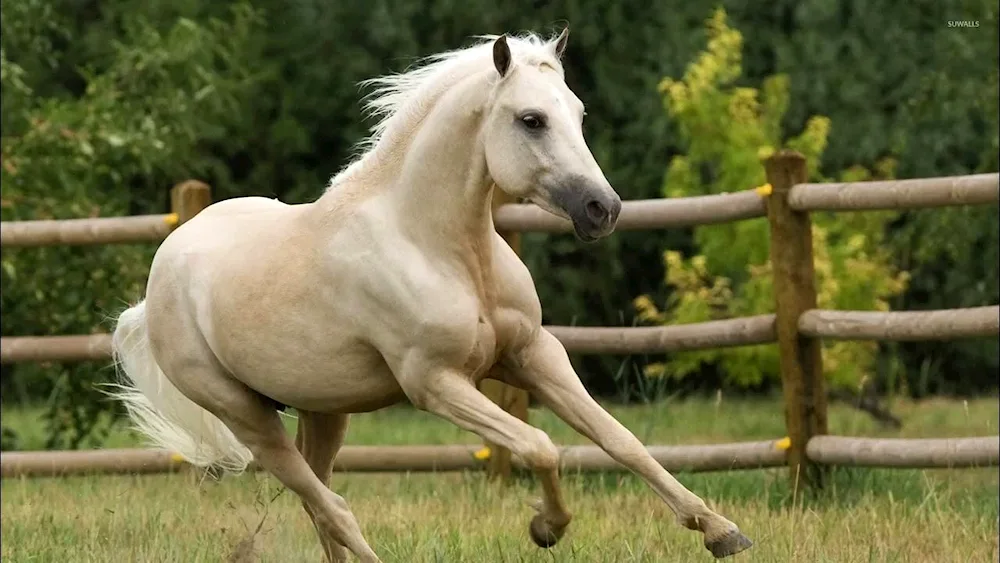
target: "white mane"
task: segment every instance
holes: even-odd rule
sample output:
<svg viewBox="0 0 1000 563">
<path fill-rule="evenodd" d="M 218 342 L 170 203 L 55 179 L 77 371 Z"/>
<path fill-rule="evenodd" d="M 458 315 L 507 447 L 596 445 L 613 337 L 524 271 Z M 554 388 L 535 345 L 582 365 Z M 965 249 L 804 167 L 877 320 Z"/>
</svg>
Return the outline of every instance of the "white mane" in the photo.
<svg viewBox="0 0 1000 563">
<path fill-rule="evenodd" d="M 403 73 L 386 75 L 361 82 L 361 87 L 374 86 L 374 90 L 364 97 L 363 109 L 367 117 L 377 118 L 377 122 L 370 128 L 371 135 L 357 144 L 356 158 L 331 179 L 328 187 L 332 188 L 363 165 L 373 154 L 379 152 L 381 141 L 395 135 L 408 133 L 442 93 L 466 76 L 481 69 L 486 65 L 492 66 L 492 43 L 500 36 L 484 35 L 476 37 L 481 41 L 471 46 L 428 56 Z M 538 65 L 545 63 L 562 73 L 562 65 L 554 56 L 547 41 L 535 34 L 528 33 L 516 36 L 508 36 L 507 41 L 513 57 L 519 64 Z"/>
</svg>

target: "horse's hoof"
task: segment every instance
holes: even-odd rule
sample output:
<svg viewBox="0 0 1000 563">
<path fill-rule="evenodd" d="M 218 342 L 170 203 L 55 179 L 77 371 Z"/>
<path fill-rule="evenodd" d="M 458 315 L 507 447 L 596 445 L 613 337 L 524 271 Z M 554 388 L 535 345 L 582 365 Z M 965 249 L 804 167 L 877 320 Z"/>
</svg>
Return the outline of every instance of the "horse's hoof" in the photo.
<svg viewBox="0 0 1000 563">
<path fill-rule="evenodd" d="M 541 514 L 536 514 L 531 520 L 529 528 L 530 535 L 535 544 L 542 548 L 548 548 L 554 546 L 563 535 L 565 528 L 555 529 L 543 518 Z"/>
<path fill-rule="evenodd" d="M 711 542 L 705 541 L 706 548 L 712 553 L 715 558 L 724 558 L 741 552 L 749 548 L 753 545 L 752 541 L 736 529 L 724 536 Z"/>
</svg>

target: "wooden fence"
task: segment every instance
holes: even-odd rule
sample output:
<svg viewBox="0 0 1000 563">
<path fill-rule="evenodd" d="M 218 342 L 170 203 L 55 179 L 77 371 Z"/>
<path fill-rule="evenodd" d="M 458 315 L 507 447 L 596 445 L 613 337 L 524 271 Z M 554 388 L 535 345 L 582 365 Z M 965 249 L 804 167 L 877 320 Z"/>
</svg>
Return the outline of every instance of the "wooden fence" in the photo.
<svg viewBox="0 0 1000 563">
<path fill-rule="evenodd" d="M 771 441 L 695 446 L 648 446 L 648 450 L 664 467 L 676 471 L 706 471 L 788 466 L 792 478 L 807 485 L 822 486 L 824 466 L 835 465 L 886 467 L 976 467 L 1000 465 L 1000 436 L 933 440 L 891 440 L 828 436 L 820 339 L 927 340 L 996 336 L 1000 333 L 1000 306 L 917 312 L 824 311 L 817 308 L 813 264 L 810 211 L 898 210 L 1000 202 L 1000 174 L 989 174 L 897 181 L 808 184 L 804 157 L 791 151 L 780 151 L 766 162 L 768 185 L 736 194 L 624 202 L 617 230 L 676 228 L 766 217 L 770 225 L 776 313 L 743 318 L 661 327 L 546 327 L 573 353 L 604 354 L 648 354 L 778 342 L 788 436 Z M 172 190 L 172 214 L 141 217 L 2 223 L 0 243 L 4 248 L 68 244 L 103 244 L 160 240 L 211 202 L 207 185 L 188 181 Z M 484 469 L 493 476 L 507 476 L 520 462 L 490 443 L 487 450 L 471 445 L 433 446 L 345 446 L 334 463 L 337 471 L 434 471 Z M 181 458 L 168 451 L 135 449 L 62 452 L 3 452 L 0 461 L 0 477 L 101 472 L 165 472 L 187 467 Z M 111 357 L 109 334 L 0 338 L 0 360 L 4 363 L 44 361 L 105 361 Z M 495 213 L 497 230 L 518 250 L 520 231 L 571 232 L 571 224 L 534 206 L 513 204 L 498 198 Z M 595 446 L 562 447 L 562 468 L 582 471 L 622 469 Z M 527 417 L 527 394 L 497 382 L 484 382 L 483 391 L 515 416 Z"/>
</svg>

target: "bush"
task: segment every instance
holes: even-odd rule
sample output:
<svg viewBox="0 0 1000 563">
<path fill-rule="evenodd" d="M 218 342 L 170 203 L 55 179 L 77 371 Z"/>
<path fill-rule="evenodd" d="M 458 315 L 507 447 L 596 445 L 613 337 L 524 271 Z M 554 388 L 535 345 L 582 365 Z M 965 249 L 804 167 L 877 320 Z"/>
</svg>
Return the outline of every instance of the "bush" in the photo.
<svg viewBox="0 0 1000 563">
<path fill-rule="evenodd" d="M 788 78 L 779 74 L 764 81 L 762 89 L 732 86 L 741 74 L 742 34 L 728 25 L 724 11 L 718 11 L 708 20 L 709 46 L 688 68 L 681 80 L 664 79 L 660 87 L 668 113 L 678 122 L 689 152 L 671 159 L 664 185 L 665 197 L 686 197 L 739 191 L 766 183 L 762 161 L 782 146 L 796 150 L 805 155 L 811 181 L 830 181 L 818 171 L 830 127 L 829 118 L 812 116 L 801 134 L 782 143 L 782 123 L 788 104 Z M 698 254 L 687 258 L 672 250 L 665 252 L 666 282 L 673 288 L 662 312 L 647 295 L 634 301 L 642 320 L 663 323 L 690 323 L 773 312 L 774 300 L 769 258 L 769 228 L 766 220 L 760 219 L 699 228 L 695 236 Z M 886 224 L 895 217 L 893 213 L 812 214 L 818 306 L 829 309 L 888 310 L 889 300 L 904 290 L 905 274 L 896 271 L 883 243 Z M 706 364 L 719 363 L 728 381 L 742 388 L 758 386 L 766 379 L 780 380 L 777 347 L 772 345 L 696 351 L 673 354 L 667 362 L 647 365 L 646 373 L 678 379 L 700 372 Z M 824 367 L 832 384 L 853 387 L 873 373 L 878 344 L 869 342 L 836 342 L 825 344 Z M 857 166 L 840 175 L 841 182 L 870 179 L 871 173 Z M 892 161 L 886 161 L 880 171 L 884 177 L 892 174 Z"/>
</svg>

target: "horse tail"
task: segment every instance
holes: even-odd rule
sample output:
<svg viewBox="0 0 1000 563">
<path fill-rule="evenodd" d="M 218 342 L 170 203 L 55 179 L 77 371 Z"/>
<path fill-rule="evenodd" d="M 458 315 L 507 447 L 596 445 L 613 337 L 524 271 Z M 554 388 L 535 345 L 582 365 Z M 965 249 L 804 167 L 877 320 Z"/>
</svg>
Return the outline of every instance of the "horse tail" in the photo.
<svg viewBox="0 0 1000 563">
<path fill-rule="evenodd" d="M 252 461 L 252 454 L 219 419 L 187 397 L 171 383 L 157 363 L 151 349 L 147 329 L 145 301 L 120 313 L 112 339 L 112 353 L 120 380 L 111 396 L 123 402 L 135 429 L 145 436 L 156 446 L 178 454 L 192 465 L 240 474 Z"/>
</svg>

